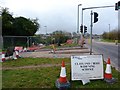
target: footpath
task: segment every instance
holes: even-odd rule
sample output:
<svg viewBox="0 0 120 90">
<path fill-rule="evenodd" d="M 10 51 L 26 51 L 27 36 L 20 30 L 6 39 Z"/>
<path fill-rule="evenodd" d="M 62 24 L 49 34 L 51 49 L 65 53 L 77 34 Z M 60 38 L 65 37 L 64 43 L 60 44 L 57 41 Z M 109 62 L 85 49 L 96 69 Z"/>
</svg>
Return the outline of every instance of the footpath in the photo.
<svg viewBox="0 0 120 90">
<path fill-rule="evenodd" d="M 76 47 L 78 48 L 73 47 L 75 48 L 61 48 L 56 50 L 54 54 L 52 51 L 52 49 L 43 49 L 38 51 L 32 52 L 23 52 L 19 54 L 23 57 L 41 58 L 41 57 L 44 58 L 70 58 L 71 56 L 78 55 L 88 55 L 89 53 L 89 49 L 88 48 L 84 48 Z"/>
</svg>

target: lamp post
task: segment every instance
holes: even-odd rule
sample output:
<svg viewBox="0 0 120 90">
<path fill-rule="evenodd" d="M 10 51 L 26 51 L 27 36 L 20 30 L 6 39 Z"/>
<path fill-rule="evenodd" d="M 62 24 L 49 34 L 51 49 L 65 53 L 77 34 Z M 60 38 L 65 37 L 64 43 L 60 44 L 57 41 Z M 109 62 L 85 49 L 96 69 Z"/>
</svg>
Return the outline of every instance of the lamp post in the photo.
<svg viewBox="0 0 120 90">
<path fill-rule="evenodd" d="M 46 30 L 46 46 L 47 44 L 47 26 L 44 26 Z"/>
<path fill-rule="evenodd" d="M 46 28 L 46 36 L 47 34 L 47 26 L 43 26 Z"/>
<path fill-rule="evenodd" d="M 109 40 L 110 38 L 110 24 L 108 24 L 109 26 Z"/>
<path fill-rule="evenodd" d="M 77 33 L 79 33 L 79 6 L 83 5 L 82 4 L 78 4 L 78 12 L 77 23 Z"/>
</svg>

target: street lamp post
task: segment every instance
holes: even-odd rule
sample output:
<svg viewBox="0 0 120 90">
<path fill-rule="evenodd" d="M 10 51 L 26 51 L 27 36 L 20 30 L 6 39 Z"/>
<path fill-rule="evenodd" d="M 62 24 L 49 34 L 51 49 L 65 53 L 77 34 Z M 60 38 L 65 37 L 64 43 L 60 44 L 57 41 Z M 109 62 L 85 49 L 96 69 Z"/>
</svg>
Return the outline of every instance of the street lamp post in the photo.
<svg viewBox="0 0 120 90">
<path fill-rule="evenodd" d="M 77 16 L 78 14 L 77 19 L 77 34 L 79 35 L 79 6 L 83 5 L 82 4 L 78 4 L 78 12 Z M 79 38 L 76 39 L 78 39 L 77 41 L 79 44 Z M 80 36 L 78 36 L 78 37 L 79 37 Z"/>
<path fill-rule="evenodd" d="M 79 6 L 83 5 L 81 4 L 79 4 L 78 7 L 78 14 L 77 25 L 77 33 L 79 33 Z"/>
<path fill-rule="evenodd" d="M 109 40 L 110 38 L 110 24 L 108 24 L 109 26 Z"/>
<path fill-rule="evenodd" d="M 46 28 L 46 36 L 47 34 L 47 26 L 43 26 Z"/>
<path fill-rule="evenodd" d="M 46 28 L 46 46 L 47 44 L 47 26 L 43 26 Z"/>
</svg>

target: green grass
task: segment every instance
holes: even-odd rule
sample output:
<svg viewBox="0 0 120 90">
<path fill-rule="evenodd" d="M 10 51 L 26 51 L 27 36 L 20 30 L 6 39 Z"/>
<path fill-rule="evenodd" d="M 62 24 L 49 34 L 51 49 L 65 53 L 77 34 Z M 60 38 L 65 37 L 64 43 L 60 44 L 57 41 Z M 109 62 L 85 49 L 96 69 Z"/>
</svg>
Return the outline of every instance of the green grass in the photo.
<svg viewBox="0 0 120 90">
<path fill-rule="evenodd" d="M 106 42 L 110 42 L 115 43 L 115 40 L 105 39 L 101 39 L 101 41 Z"/>
<path fill-rule="evenodd" d="M 3 88 L 14 88 L 12 87 L 17 88 L 21 88 L 19 87 L 26 88 L 50 88 L 55 87 L 54 84 L 55 80 L 59 77 L 59 73 L 60 69 L 59 67 L 53 67 L 49 68 L 42 68 L 32 69 L 28 69 L 12 70 L 7 70 L 3 71 Z"/>
<path fill-rule="evenodd" d="M 74 43 L 70 44 L 66 44 L 66 43 L 62 46 L 60 47 L 74 47 L 79 45 Z"/>
<path fill-rule="evenodd" d="M 2 76 L 3 83 L 2 81 L 3 88 L 56 88 L 55 85 L 55 81 L 59 78 L 60 72 L 61 67 L 59 66 L 55 66 L 51 67 L 46 67 L 42 68 L 44 67 L 33 68 L 25 69 L 9 70 L 3 70 L 2 73 L 3 78 Z M 12 66 L 11 64 L 13 63 L 17 65 L 15 66 L 20 66 L 19 62 L 20 63 L 22 63 L 24 67 L 24 65 L 33 65 L 34 62 L 32 61 L 36 61 L 36 63 L 38 59 L 39 63 L 39 64 L 46 63 L 50 64 L 54 64 L 58 63 L 61 64 L 61 62 L 63 59 L 53 59 L 45 58 L 47 59 L 39 58 L 34 59 L 30 58 L 25 58 L 27 59 L 19 59 L 15 61 L 11 61 L 5 62 L 3 63 L 3 67 L 14 67 L 14 65 Z M 110 85 L 112 84 L 107 84 L 107 83 L 103 81 L 105 80 L 91 80 L 91 82 L 85 85 L 84 84 L 83 86 L 81 81 L 72 81 L 71 86 L 71 88 L 118 88 L 119 85 L 120 87 L 120 81 L 117 82 L 117 83 Z M 120 73 L 118 72 L 113 68 L 112 69 L 112 73 L 113 77 L 117 79 L 120 78 Z M 66 64 L 66 68 L 67 76 L 68 80 L 70 81 L 70 64 L 68 64 L 67 66 Z M 64 58 L 65 63 L 70 63 L 70 59 L 65 59 Z M 26 60 L 26 62 L 23 61 Z M 31 64 L 29 63 L 32 62 Z M 25 64 L 28 63 L 30 64 Z M 52 63 L 51 61 L 52 59 Z"/>
<path fill-rule="evenodd" d="M 62 59 L 60 58 L 20 58 L 16 60 L 7 60 L 7 61 L 2 63 L 2 66 L 5 67 L 17 67 L 21 66 L 34 65 L 47 64 L 60 64 L 63 59 L 66 63 L 67 62 L 70 62 L 70 59 L 66 58 Z"/>
<path fill-rule="evenodd" d="M 65 44 L 67 43 L 63 44 L 64 45 L 60 46 L 55 45 L 55 48 L 59 48 L 70 47 L 74 47 L 79 45 L 74 43 L 72 44 Z M 52 49 L 52 46 L 45 46 L 44 49 Z"/>
</svg>

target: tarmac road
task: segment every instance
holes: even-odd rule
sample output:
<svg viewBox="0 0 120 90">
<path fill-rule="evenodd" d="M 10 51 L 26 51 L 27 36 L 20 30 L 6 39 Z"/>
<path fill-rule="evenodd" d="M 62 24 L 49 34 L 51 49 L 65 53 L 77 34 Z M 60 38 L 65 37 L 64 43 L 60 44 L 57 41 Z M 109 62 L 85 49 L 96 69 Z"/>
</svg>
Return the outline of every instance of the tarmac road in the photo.
<svg viewBox="0 0 120 90">
<path fill-rule="evenodd" d="M 104 61 L 108 61 L 107 60 L 109 56 L 111 60 L 111 65 L 116 68 L 116 69 L 120 71 L 120 62 L 119 64 L 120 61 L 117 60 L 119 60 L 118 57 L 118 53 L 120 50 L 118 49 L 118 45 L 115 45 L 115 43 L 107 43 L 93 40 L 92 49 L 93 49 L 93 53 L 96 54 L 103 54 L 104 60 Z M 87 42 L 86 46 L 89 48 L 90 48 L 90 46 Z"/>
</svg>

